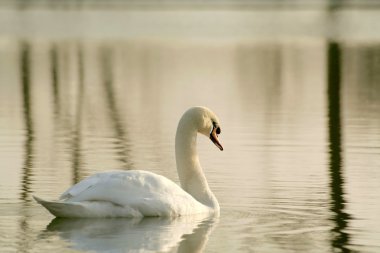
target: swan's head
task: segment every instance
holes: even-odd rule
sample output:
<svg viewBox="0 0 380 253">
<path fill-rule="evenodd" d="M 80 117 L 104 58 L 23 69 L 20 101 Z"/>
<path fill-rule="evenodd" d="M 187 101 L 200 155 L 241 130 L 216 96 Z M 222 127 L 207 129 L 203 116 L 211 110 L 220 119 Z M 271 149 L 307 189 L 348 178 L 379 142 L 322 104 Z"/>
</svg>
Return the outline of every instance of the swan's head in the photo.
<svg viewBox="0 0 380 253">
<path fill-rule="evenodd" d="M 221 151 L 223 150 L 223 146 L 221 144 L 218 139 L 218 135 L 221 133 L 220 122 L 218 118 L 215 113 L 214 113 L 209 109 L 205 107 L 199 107 L 192 107 L 183 115 L 191 119 L 191 121 L 195 124 L 194 126 L 197 130 L 200 133 L 208 137 Z"/>
</svg>

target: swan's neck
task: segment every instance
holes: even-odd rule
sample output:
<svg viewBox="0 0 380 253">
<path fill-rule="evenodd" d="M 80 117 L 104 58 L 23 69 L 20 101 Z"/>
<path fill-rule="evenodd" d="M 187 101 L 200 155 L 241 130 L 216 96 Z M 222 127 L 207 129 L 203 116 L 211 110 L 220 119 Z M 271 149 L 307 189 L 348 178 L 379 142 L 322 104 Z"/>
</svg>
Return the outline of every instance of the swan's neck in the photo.
<svg viewBox="0 0 380 253">
<path fill-rule="evenodd" d="M 187 122 L 186 118 L 182 118 L 179 123 L 176 135 L 175 145 L 177 168 L 180 182 L 183 189 L 194 197 L 198 201 L 207 206 L 215 210 L 219 210 L 219 205 L 216 198 L 209 188 L 207 181 L 200 164 L 196 148 L 197 140 L 197 130 L 191 122 Z"/>
</svg>

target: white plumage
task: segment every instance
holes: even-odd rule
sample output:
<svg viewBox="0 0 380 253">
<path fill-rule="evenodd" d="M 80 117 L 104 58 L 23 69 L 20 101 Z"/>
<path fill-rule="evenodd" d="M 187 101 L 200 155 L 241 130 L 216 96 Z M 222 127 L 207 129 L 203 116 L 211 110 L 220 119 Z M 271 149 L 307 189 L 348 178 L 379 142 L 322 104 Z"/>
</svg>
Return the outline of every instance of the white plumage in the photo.
<svg viewBox="0 0 380 253">
<path fill-rule="evenodd" d="M 93 175 L 81 181 L 64 192 L 58 201 L 47 201 L 35 196 L 36 201 L 45 207 L 54 215 L 58 217 L 131 217 L 154 216 L 176 216 L 200 213 L 219 213 L 219 205 L 214 195 L 209 188 L 196 152 L 196 137 L 198 132 L 210 137 L 217 146 L 222 150 L 216 133 L 220 133 L 219 120 L 209 109 L 202 107 L 193 107 L 183 115 L 178 126 L 176 137 L 176 152 L 177 168 L 182 187 L 162 176 L 146 171 L 139 170 L 104 172 Z"/>
</svg>

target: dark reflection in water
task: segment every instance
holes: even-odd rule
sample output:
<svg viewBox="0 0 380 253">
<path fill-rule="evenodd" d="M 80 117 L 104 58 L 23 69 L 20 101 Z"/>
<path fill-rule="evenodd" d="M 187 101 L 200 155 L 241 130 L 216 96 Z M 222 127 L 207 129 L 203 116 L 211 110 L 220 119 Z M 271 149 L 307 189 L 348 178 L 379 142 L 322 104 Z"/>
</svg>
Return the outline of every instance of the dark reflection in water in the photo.
<svg viewBox="0 0 380 253">
<path fill-rule="evenodd" d="M 19 231 L 17 246 L 18 252 L 29 252 L 29 246 L 30 240 L 28 233 L 30 231 L 28 206 L 31 199 L 30 192 L 31 194 L 31 182 L 33 162 L 33 155 L 34 131 L 32 114 L 31 75 L 31 51 L 29 43 L 23 41 L 20 45 L 20 62 L 21 84 L 24 125 L 25 130 L 24 155 L 24 161 L 22 169 L 22 175 L 20 196 L 23 208 L 21 209 L 19 223 Z"/>
<path fill-rule="evenodd" d="M 20 48 L 20 64 L 21 80 L 22 92 L 23 112 L 25 128 L 25 142 L 24 146 L 25 148 L 24 163 L 22 177 L 22 189 L 20 198 L 25 202 L 31 201 L 30 196 L 30 191 L 31 177 L 32 173 L 31 169 L 33 165 L 33 146 L 34 134 L 32 114 L 32 107 L 31 86 L 30 65 L 31 67 L 30 45 L 26 42 L 22 42 Z"/>
<path fill-rule="evenodd" d="M 76 48 L 77 50 L 77 67 L 78 65 L 77 89 L 75 101 L 76 103 L 72 122 L 67 120 L 65 115 L 61 115 L 68 112 L 66 104 L 62 108 L 67 110 L 62 113 L 61 106 L 61 89 L 66 89 L 67 84 L 60 85 L 60 57 L 59 47 L 55 43 L 51 45 L 50 53 L 51 89 L 52 93 L 53 109 L 55 125 L 61 130 L 62 126 L 70 131 L 70 145 L 71 154 L 72 182 L 74 184 L 78 182 L 81 178 L 80 170 L 82 165 L 81 145 L 82 137 L 82 130 L 81 132 L 82 124 L 83 105 L 84 97 L 84 74 L 83 49 L 79 44 Z"/>
<path fill-rule="evenodd" d="M 119 218 L 113 219 L 70 219 L 56 218 L 47 226 L 46 230 L 50 232 L 58 232 L 60 237 L 70 243 L 74 249 L 99 252 L 109 251 L 116 252 L 171 252 L 176 248 L 175 252 L 191 253 L 202 252 L 203 249 L 213 228 L 216 224 L 217 218 L 211 217 L 195 217 L 189 216 L 185 217 L 168 218 L 164 217 L 159 218 L 155 217 L 138 219 Z"/>
<path fill-rule="evenodd" d="M 50 67 L 51 73 L 52 95 L 53 99 L 53 103 L 55 118 L 59 115 L 60 110 L 59 91 L 59 71 L 58 56 L 58 52 L 57 45 L 53 44 L 50 51 L 50 63 L 51 69 Z"/>
<path fill-rule="evenodd" d="M 126 129 L 123 123 L 118 107 L 117 100 L 115 92 L 113 70 L 114 69 L 113 62 L 113 53 L 108 47 L 103 47 L 100 51 L 100 57 L 99 62 L 100 62 L 106 99 L 107 105 L 109 111 L 110 121 L 113 127 L 115 133 L 115 137 L 117 141 L 117 145 L 116 150 L 117 158 L 121 163 L 122 169 L 132 169 L 131 164 L 128 159 L 127 134 Z"/>
<path fill-rule="evenodd" d="M 328 78 L 327 82 L 328 90 L 328 128 L 330 159 L 330 182 L 331 210 L 333 213 L 333 221 L 335 222 L 335 226 L 332 230 L 332 247 L 339 249 L 343 252 L 351 252 L 347 247 L 350 239 L 349 234 L 345 230 L 348 225 L 349 216 L 345 211 L 345 203 L 343 187 L 344 187 L 344 179 L 342 173 L 342 158 L 341 109 L 341 48 L 339 44 L 335 42 L 330 42 L 328 45 L 328 61 L 327 65 L 328 69 Z"/>
<path fill-rule="evenodd" d="M 82 136 L 81 125 L 82 127 L 83 102 L 85 98 L 84 95 L 84 71 L 83 54 L 83 50 L 82 46 L 78 46 L 77 51 L 78 49 L 78 89 L 76 103 L 76 113 L 73 132 L 72 137 L 72 160 L 73 180 L 73 184 L 77 183 L 81 178 L 80 173 L 81 163 L 82 165 L 81 156 L 82 158 L 81 151 L 81 144 Z"/>
</svg>

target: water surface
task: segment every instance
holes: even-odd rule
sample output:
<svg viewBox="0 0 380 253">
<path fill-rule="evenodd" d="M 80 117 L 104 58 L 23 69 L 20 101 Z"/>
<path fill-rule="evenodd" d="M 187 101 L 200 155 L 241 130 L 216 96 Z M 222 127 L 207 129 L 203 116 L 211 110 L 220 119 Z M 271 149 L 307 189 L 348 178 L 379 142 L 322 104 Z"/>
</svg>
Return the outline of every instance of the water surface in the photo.
<svg viewBox="0 0 380 253">
<path fill-rule="evenodd" d="M 100 12 L 49 12 L 27 11 L 19 16 L 13 30 L 5 26 L 0 27 L 0 211 L 0 252 L 70 252 L 105 251 L 124 252 L 140 250 L 150 252 L 380 252 L 380 246 L 380 158 L 380 35 L 376 29 L 353 32 L 352 28 L 371 23 L 371 17 L 380 17 L 380 13 L 343 11 L 330 14 L 324 11 L 278 12 L 276 21 L 271 19 L 277 11 L 259 11 L 261 19 L 247 11 L 240 12 L 209 12 L 205 28 L 197 32 L 197 17 L 205 12 L 190 11 L 177 23 L 173 23 L 177 14 L 159 11 L 146 20 L 143 13 L 125 13 L 126 19 L 121 18 L 123 12 Z M 174 137 L 177 123 L 184 110 L 193 105 L 207 105 L 220 116 L 222 130 L 221 141 L 225 148 L 222 153 L 206 138 L 199 137 L 200 159 L 210 184 L 221 205 L 221 218 L 142 219 L 74 220 L 56 219 L 32 200 L 32 195 L 54 199 L 68 187 L 89 175 L 101 171 L 117 169 L 144 169 L 158 173 L 178 182 L 175 166 Z M 104 19 L 115 25 L 119 20 L 136 22 L 149 30 L 135 30 L 118 26 L 104 33 Z M 229 15 L 242 18 L 231 22 L 226 19 L 224 28 L 211 33 L 213 17 L 217 19 Z M 88 20 L 81 15 L 104 17 L 103 21 L 91 21 L 74 26 L 65 26 L 72 19 Z M 15 10 L 3 10 L 3 20 L 11 20 Z M 292 15 L 303 22 L 283 23 Z M 26 34 L 17 26 L 23 23 L 30 24 Z M 67 27 L 51 35 L 57 25 Z M 326 30 L 326 21 L 335 24 Z M 344 27 L 346 19 L 352 21 Z"/>
</svg>

